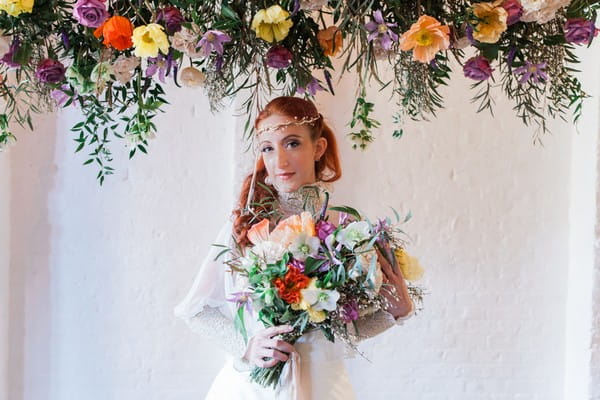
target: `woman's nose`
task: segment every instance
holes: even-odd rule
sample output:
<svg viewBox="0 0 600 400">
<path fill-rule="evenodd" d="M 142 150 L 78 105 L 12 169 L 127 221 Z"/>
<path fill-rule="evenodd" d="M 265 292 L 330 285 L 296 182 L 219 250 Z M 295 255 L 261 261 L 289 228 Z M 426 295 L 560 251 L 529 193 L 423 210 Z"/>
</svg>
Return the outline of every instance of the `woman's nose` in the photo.
<svg viewBox="0 0 600 400">
<path fill-rule="evenodd" d="M 277 166 L 280 167 L 286 167 L 288 164 L 288 159 L 287 154 L 284 153 L 286 152 L 281 150 L 277 152 Z"/>
</svg>

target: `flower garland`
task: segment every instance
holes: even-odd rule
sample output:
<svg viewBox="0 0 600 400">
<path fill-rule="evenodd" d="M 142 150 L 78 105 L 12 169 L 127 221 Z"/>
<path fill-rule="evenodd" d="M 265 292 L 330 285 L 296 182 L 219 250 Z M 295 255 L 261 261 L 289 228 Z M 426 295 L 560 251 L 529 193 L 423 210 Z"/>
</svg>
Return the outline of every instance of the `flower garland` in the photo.
<svg viewBox="0 0 600 400">
<path fill-rule="evenodd" d="M 376 105 L 368 101 L 366 87 L 372 82 L 391 87 L 398 105 L 394 119 L 401 125 L 392 135 L 401 137 L 403 120 L 426 120 L 444 105 L 439 89 L 449 81 L 451 56 L 459 62 L 466 77 L 472 80 L 479 111 L 492 108 L 491 90 L 498 87 L 514 104 L 515 111 L 525 124 L 537 126 L 535 137 L 547 131 L 546 118 L 564 117 L 571 111 L 575 122 L 579 119 L 586 94 L 574 74 L 575 46 L 589 46 L 598 32 L 595 23 L 600 0 L 499 0 L 486 2 L 459 0 L 401 2 L 389 1 L 364 2 L 291 0 L 271 1 L 157 1 L 134 2 L 113 0 L 0 0 L 0 92 L 6 103 L 0 114 L 0 150 L 16 140 L 10 126 L 13 122 L 32 128 L 31 115 L 56 107 L 80 107 L 84 118 L 72 128 L 79 151 L 85 148 L 90 154 L 85 163 L 99 165 L 99 182 L 112 173 L 110 142 L 115 137 L 128 140 L 131 158 L 139 151 L 147 153 L 148 141 L 157 134 L 154 119 L 167 101 L 161 85 L 171 78 L 177 86 L 204 88 L 213 110 L 218 110 L 223 100 L 241 92 L 250 94 L 242 103 L 250 121 L 273 91 L 310 97 L 323 90 L 334 93 L 332 58 L 339 57 L 344 60 L 340 73 L 355 72 L 360 76 L 349 136 L 356 148 L 364 149 L 374 139 L 372 130 L 381 124 L 370 116 Z M 378 75 L 378 64 L 389 63 L 395 72 L 389 82 Z"/>
</svg>

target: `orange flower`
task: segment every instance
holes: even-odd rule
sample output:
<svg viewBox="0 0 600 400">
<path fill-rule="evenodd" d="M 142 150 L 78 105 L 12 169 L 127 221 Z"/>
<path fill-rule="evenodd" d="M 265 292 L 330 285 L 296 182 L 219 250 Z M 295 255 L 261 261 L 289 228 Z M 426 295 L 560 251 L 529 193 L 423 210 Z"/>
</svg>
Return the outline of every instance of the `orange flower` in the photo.
<svg viewBox="0 0 600 400">
<path fill-rule="evenodd" d="M 415 60 L 425 63 L 429 62 L 435 58 L 435 54 L 440 51 L 448 48 L 450 44 L 450 37 L 449 39 L 450 30 L 447 25 L 442 25 L 437 19 L 424 15 L 419 18 L 417 22 L 413 24 L 409 30 L 402 35 L 400 48 L 405 51 L 413 49 L 413 56 Z"/>
<path fill-rule="evenodd" d="M 108 19 L 99 27 L 94 32 L 94 36 L 98 38 L 102 36 L 104 37 L 103 44 L 108 47 L 112 47 L 118 50 L 124 50 L 130 48 L 133 44 L 132 40 L 133 30 L 133 25 L 127 18 L 120 16 L 113 16 Z"/>
<path fill-rule="evenodd" d="M 293 215 L 280 222 L 269 236 L 269 240 L 279 243 L 286 247 L 290 245 L 299 234 L 304 233 L 308 236 L 316 236 L 314 220 L 309 212 L 303 212 L 299 215 Z"/>
<path fill-rule="evenodd" d="M 325 56 L 335 56 L 341 51 L 343 42 L 342 33 L 335 25 L 327 28 L 318 32 L 317 37 L 319 43 L 323 51 Z"/>
<path fill-rule="evenodd" d="M 297 268 L 291 265 L 288 266 L 288 271 L 283 278 L 276 278 L 273 283 L 277 289 L 279 296 L 285 301 L 290 304 L 299 303 L 301 298 L 301 293 L 300 291 L 308 286 L 310 282 L 310 278 L 305 275 Z"/>
<path fill-rule="evenodd" d="M 247 238 L 252 244 L 256 245 L 261 242 L 269 240 L 269 219 L 263 219 L 258 223 L 254 224 L 249 230 L 247 234 Z"/>
</svg>

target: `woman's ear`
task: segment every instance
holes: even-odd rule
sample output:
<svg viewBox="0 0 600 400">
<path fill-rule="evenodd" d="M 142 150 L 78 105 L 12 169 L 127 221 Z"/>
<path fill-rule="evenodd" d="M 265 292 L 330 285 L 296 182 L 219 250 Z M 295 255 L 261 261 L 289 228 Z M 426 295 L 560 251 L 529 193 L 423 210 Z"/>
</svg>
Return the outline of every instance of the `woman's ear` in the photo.
<svg viewBox="0 0 600 400">
<path fill-rule="evenodd" d="M 327 139 L 323 137 L 321 137 L 316 140 L 315 147 L 315 161 L 319 161 L 325 152 L 327 148 L 328 142 L 327 144 Z"/>
</svg>

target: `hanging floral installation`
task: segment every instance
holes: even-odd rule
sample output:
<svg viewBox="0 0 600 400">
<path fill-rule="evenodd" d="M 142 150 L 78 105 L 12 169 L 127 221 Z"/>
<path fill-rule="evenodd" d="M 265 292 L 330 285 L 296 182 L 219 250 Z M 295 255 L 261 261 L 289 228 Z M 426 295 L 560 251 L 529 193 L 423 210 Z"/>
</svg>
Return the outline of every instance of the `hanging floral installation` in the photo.
<svg viewBox="0 0 600 400">
<path fill-rule="evenodd" d="M 510 0 L 486 2 L 452 0 L 430 1 L 321 1 L 317 0 L 273 1 L 117 0 L 0 0 L 0 94 L 4 100 L 0 116 L 0 149 L 16 140 L 10 127 L 15 123 L 33 128 L 31 115 L 60 107 L 79 107 L 83 119 L 72 128 L 78 151 L 85 149 L 89 155 L 84 164 L 97 163 L 100 183 L 112 172 L 110 143 L 116 138 L 128 141 L 131 157 L 138 151 L 146 153 L 149 139 L 156 134 L 155 118 L 168 101 L 162 86 L 170 79 L 175 85 L 197 88 L 205 92 L 214 111 L 219 109 L 225 99 L 241 94 L 243 107 L 248 119 L 245 132 L 250 135 L 252 115 L 275 93 L 314 96 L 319 91 L 335 92 L 333 58 L 340 58 L 337 74 L 352 72 L 358 76 L 356 103 L 350 123 L 353 147 L 364 149 L 374 139 L 373 130 L 381 124 L 371 116 L 376 105 L 368 101 L 366 88 L 374 85 L 391 88 L 396 106 L 394 121 L 399 124 L 393 135 L 401 137 L 403 120 L 428 120 L 444 105 L 439 88 L 449 82 L 452 65 L 460 65 L 465 76 L 472 80 L 476 111 L 493 110 L 492 90 L 499 91 L 514 103 L 515 112 L 525 124 L 535 126 L 535 138 L 547 131 L 546 118 L 579 119 L 586 94 L 574 74 L 578 60 L 574 52 L 576 46 L 589 46 L 597 33 L 595 22 L 600 0 Z M 393 78 L 386 78 L 378 73 L 384 65 L 392 66 Z"/>
</svg>

